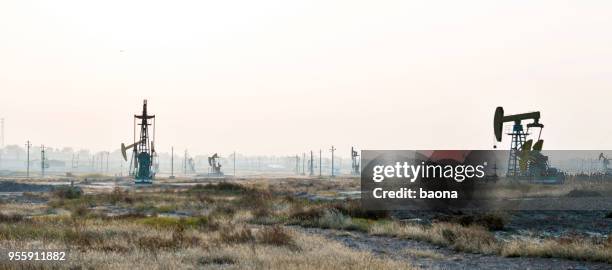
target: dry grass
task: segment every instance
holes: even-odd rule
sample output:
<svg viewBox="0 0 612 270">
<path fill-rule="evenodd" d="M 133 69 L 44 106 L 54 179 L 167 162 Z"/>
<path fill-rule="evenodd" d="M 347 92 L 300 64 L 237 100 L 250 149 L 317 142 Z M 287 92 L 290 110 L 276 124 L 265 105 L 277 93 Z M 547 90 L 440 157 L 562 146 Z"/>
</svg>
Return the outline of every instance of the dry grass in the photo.
<svg viewBox="0 0 612 270">
<path fill-rule="evenodd" d="M 259 243 L 277 246 L 297 247 L 297 246 L 293 238 L 292 234 L 282 227 L 283 226 L 276 225 L 269 227 L 265 227 L 258 232 L 257 237 Z"/>
<path fill-rule="evenodd" d="M 503 214 L 497 213 L 487 213 L 485 214 L 469 214 L 455 215 L 439 215 L 433 218 L 433 221 L 436 222 L 453 223 L 458 224 L 465 226 L 478 225 L 494 231 L 503 230 L 507 222 L 507 218 Z"/>
<path fill-rule="evenodd" d="M 437 245 L 450 247 L 458 251 L 488 254 L 495 254 L 499 253 L 499 246 L 494 236 L 487 230 L 480 226 L 470 226 L 466 227 L 461 225 L 448 223 L 435 223 L 430 226 L 402 224 L 395 222 L 388 222 L 376 224 L 370 227 L 370 234 L 377 235 L 391 236 L 422 241 L 429 242 Z"/>
<path fill-rule="evenodd" d="M 542 240 L 534 239 L 517 239 L 506 243 L 498 240 L 487 230 L 480 226 L 465 226 L 448 223 L 435 223 L 430 226 L 403 224 L 397 222 L 377 223 L 370 227 L 370 234 L 375 235 L 390 236 L 423 241 L 442 246 L 448 246 L 458 251 L 488 254 L 496 254 L 511 257 L 529 257 L 560 258 L 574 260 L 612 263 L 612 239 L 606 242 L 580 237 L 572 237 Z"/>
<path fill-rule="evenodd" d="M 144 269 L 210 268 L 239 269 L 410 269 L 410 265 L 390 259 L 377 257 L 371 253 L 354 251 L 340 243 L 318 237 L 305 235 L 281 226 L 290 224 L 350 231 L 355 230 L 377 235 L 419 240 L 450 247 L 459 251 L 510 256 L 533 256 L 611 262 L 611 243 L 600 243 L 587 239 L 531 241 L 524 239 L 505 243 L 497 240 L 489 230 L 501 229 L 504 225 L 504 216 L 492 215 L 455 217 L 426 226 L 400 223 L 389 218 L 389 213 L 362 211 L 358 201 L 326 202 L 311 202 L 287 196 L 292 191 L 328 188 L 353 188 L 356 181 L 345 183 L 335 180 L 309 182 L 301 181 L 283 181 L 286 185 L 267 186 L 254 182 L 243 185 L 232 183 L 221 183 L 214 185 L 199 185 L 186 189 L 167 189 L 151 188 L 135 190 L 115 189 L 111 192 L 78 196 L 50 196 L 49 207 L 18 204 L 3 205 L 0 215 L 0 245 L 4 247 L 71 248 L 78 259 L 70 262 L 69 267 L 103 269 Z M 405 253 L 413 257 L 439 259 L 438 255 L 414 250 Z M 0 269 L 10 269 L 10 265 L 0 263 Z"/>
<path fill-rule="evenodd" d="M 612 246 L 608 243 L 597 243 L 587 239 L 577 239 L 568 240 L 564 239 L 538 241 L 534 239 L 530 241 L 528 240 L 515 240 L 503 245 L 501 255 L 511 257 L 518 257 L 516 256 L 529 257 L 560 258 L 583 261 L 596 261 L 612 263 Z"/>
<path fill-rule="evenodd" d="M 370 253 L 355 251 L 339 243 L 331 241 L 322 237 L 305 235 L 300 233 L 294 232 L 295 236 L 295 242 L 298 243 L 299 251 L 273 245 L 256 245 L 254 249 L 252 245 L 248 243 L 229 246 L 223 246 L 215 250 L 211 250 L 208 256 L 237 258 L 234 265 L 224 265 L 230 269 L 304 269 L 302 270 L 326 269 L 414 269 L 406 263 L 384 258 L 379 258 Z"/>
<path fill-rule="evenodd" d="M 444 255 L 439 253 L 432 250 L 427 250 L 409 249 L 405 249 L 403 253 L 407 256 L 418 258 L 424 258 L 436 260 L 441 260 L 445 258 L 445 256 Z"/>
<path fill-rule="evenodd" d="M 231 269 L 411 269 L 410 265 L 389 259 L 379 258 L 370 253 L 354 251 L 338 243 L 319 237 L 306 235 L 279 227 L 264 227 L 256 233 L 251 233 L 251 229 L 244 227 L 235 229 L 229 224 L 218 232 L 199 231 L 194 229 L 172 230 L 158 228 L 146 230 L 147 225 L 124 221 L 95 219 L 84 221 L 87 225 L 80 234 L 69 233 L 71 229 L 62 230 L 59 226 L 51 226 L 44 235 L 31 234 L 35 230 L 39 230 L 43 227 L 30 228 L 28 233 L 6 237 L 0 237 L 0 242 L 3 247 L 11 249 L 37 248 L 50 249 L 63 249 L 69 246 L 73 248 L 70 252 L 68 263 L 60 265 L 62 269 L 68 268 L 77 269 L 178 269 L 208 267 L 220 267 Z M 27 265 L 22 264 L 18 267 L 8 262 L 0 262 L 0 269 L 48 269 L 52 269 L 52 265 L 43 265 L 33 262 Z M 56 221 L 59 223 L 68 222 L 69 218 Z"/>
<path fill-rule="evenodd" d="M 244 226 L 237 228 L 232 227 L 234 226 L 228 226 L 222 228 L 219 232 L 219 242 L 226 244 L 235 244 L 255 242 L 255 238 L 250 229 Z"/>
</svg>

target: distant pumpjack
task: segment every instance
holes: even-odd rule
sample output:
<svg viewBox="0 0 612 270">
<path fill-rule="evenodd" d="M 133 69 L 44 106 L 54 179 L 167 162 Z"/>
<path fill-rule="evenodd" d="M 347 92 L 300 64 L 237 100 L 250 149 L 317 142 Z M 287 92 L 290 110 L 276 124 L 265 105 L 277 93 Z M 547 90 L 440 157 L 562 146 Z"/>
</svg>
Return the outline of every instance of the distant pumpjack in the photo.
<svg viewBox="0 0 612 270">
<path fill-rule="evenodd" d="M 213 156 L 209 157 L 208 158 L 208 162 L 210 167 L 209 170 L 209 176 L 223 176 L 223 172 L 221 170 L 222 165 L 221 164 L 219 160 L 219 157 L 217 153 L 216 152 Z"/>
<path fill-rule="evenodd" d="M 608 167 L 610 163 L 610 159 L 603 155 L 605 154 L 601 153 L 600 154 L 598 158 L 600 160 L 602 160 L 602 169 L 604 174 L 608 175 L 612 175 L 612 169 L 608 168 Z"/>
<path fill-rule="evenodd" d="M 358 152 L 353 148 L 355 147 L 351 147 L 352 168 L 352 174 L 355 175 L 360 175 L 360 161 Z"/>
<path fill-rule="evenodd" d="M 184 174 L 186 175 L 189 173 L 195 173 L 195 162 L 193 158 L 188 155 L 188 151 L 186 150 L 185 149 L 184 156 L 183 166 Z"/>
<path fill-rule="evenodd" d="M 315 165 L 314 167 L 313 151 L 310 151 L 310 158 L 308 162 L 309 174 L 309 176 L 314 176 L 314 169 Z"/>
</svg>

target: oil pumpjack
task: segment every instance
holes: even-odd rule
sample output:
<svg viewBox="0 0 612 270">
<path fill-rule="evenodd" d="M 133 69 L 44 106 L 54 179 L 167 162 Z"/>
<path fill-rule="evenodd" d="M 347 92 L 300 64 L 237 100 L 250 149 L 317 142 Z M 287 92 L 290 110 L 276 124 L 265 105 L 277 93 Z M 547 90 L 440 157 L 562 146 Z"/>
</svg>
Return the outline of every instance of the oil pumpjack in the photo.
<svg viewBox="0 0 612 270">
<path fill-rule="evenodd" d="M 609 167 L 610 163 L 610 159 L 603 154 L 605 153 L 600 153 L 598 160 L 602 160 L 602 171 L 604 175 L 612 175 L 612 169 L 610 168 Z"/>
<path fill-rule="evenodd" d="M 143 104 L 142 115 L 134 115 L 134 143 L 127 146 L 122 143 L 121 146 L 121 151 L 124 159 L 127 161 L 127 150 L 133 147 L 132 157 L 130 161 L 130 174 L 135 180 L 135 184 L 151 184 L 157 170 L 156 161 L 157 156 L 154 148 L 155 132 L 155 115 L 149 115 L 147 111 L 147 100 L 144 100 Z M 136 127 L 140 125 L 140 133 L 139 140 L 136 140 Z M 148 126 L 152 126 L 151 133 Z"/>
<path fill-rule="evenodd" d="M 223 176 L 223 172 L 221 170 L 222 165 L 221 164 L 219 158 L 220 160 L 220 158 L 216 152 L 213 156 L 209 157 L 208 156 L 208 160 L 209 166 L 210 166 L 208 175 L 211 176 Z"/>
<path fill-rule="evenodd" d="M 544 125 L 539 122 L 540 118 L 540 112 L 533 112 L 511 115 L 504 115 L 504 111 L 502 107 L 497 107 L 494 116 L 494 134 L 497 141 L 501 143 L 502 137 L 502 129 L 503 123 L 509 122 L 513 122 L 512 132 L 506 134 L 511 136 L 511 146 L 508 163 L 506 177 L 513 179 L 526 179 L 534 183 L 553 184 L 563 183 L 565 177 L 564 173 L 555 168 L 549 166 L 549 158 L 541 153 L 544 141 L 541 137 L 541 133 Z M 533 143 L 532 139 L 527 140 L 530 128 L 539 128 L 540 132 L 538 135 L 537 142 Z M 526 125 L 527 131 L 524 130 L 522 122 L 526 120 L 534 121 Z"/>
</svg>

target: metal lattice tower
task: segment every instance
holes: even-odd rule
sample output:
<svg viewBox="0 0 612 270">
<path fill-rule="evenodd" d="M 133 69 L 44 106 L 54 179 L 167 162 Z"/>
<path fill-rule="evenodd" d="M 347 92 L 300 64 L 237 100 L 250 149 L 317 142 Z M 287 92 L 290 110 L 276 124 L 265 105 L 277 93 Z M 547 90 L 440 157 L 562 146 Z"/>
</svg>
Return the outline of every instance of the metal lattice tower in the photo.
<svg viewBox="0 0 612 270">
<path fill-rule="evenodd" d="M 523 144 L 526 140 L 526 138 L 529 134 L 523 131 L 523 127 L 520 123 L 516 123 L 513 125 L 513 129 L 511 133 L 507 133 L 507 135 L 511 135 L 511 147 L 509 155 L 508 168 L 507 173 L 507 177 L 517 177 L 521 175 L 520 170 L 518 160 L 519 162 L 519 156 L 522 149 Z"/>
<path fill-rule="evenodd" d="M 155 115 L 149 115 L 147 109 L 147 100 L 143 100 L 143 104 L 142 115 L 134 115 L 134 121 L 139 120 L 140 123 L 135 123 L 135 128 L 140 125 L 140 133 L 139 140 L 134 142 L 133 151 L 133 156 L 132 160 L 135 161 L 131 173 L 137 183 L 152 183 L 155 173 L 154 166 L 156 155 L 154 147 L 155 125 Z M 153 130 L 152 134 L 149 133 L 149 126 L 152 126 Z"/>
</svg>

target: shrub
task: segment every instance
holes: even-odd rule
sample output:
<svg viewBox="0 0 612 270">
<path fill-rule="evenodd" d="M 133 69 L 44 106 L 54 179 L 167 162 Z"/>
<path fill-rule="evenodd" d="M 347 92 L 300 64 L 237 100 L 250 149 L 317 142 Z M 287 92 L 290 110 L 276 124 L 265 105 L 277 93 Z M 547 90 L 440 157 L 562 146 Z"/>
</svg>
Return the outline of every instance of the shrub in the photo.
<svg viewBox="0 0 612 270">
<path fill-rule="evenodd" d="M 236 263 L 236 259 L 232 257 L 225 255 L 218 256 L 212 255 L 208 256 L 202 257 L 198 259 L 198 263 L 203 265 L 214 264 L 223 265 L 234 264 Z"/>
<path fill-rule="evenodd" d="M 464 226 L 478 225 L 486 228 L 490 230 L 503 230 L 505 226 L 506 222 L 505 218 L 497 214 L 493 214 L 489 213 L 490 214 L 464 215 L 440 215 L 433 218 L 433 222 L 442 223 L 451 223 L 458 224 Z"/>
<path fill-rule="evenodd" d="M 390 211 L 378 211 L 366 210 L 362 208 L 359 200 L 346 200 L 346 201 L 339 203 L 334 204 L 330 207 L 339 211 L 343 214 L 355 218 L 361 218 L 377 220 L 380 219 L 386 219 L 390 218 Z"/>
<path fill-rule="evenodd" d="M 322 217 L 317 220 L 317 225 L 322 228 L 343 229 L 350 229 L 353 224 L 350 217 L 344 215 L 338 211 L 334 209 L 330 209 L 325 211 Z"/>
<path fill-rule="evenodd" d="M 130 212 L 128 213 L 111 216 L 103 216 L 104 219 L 116 220 L 127 219 L 140 219 L 148 217 L 148 216 L 143 213 L 139 212 Z"/>
<path fill-rule="evenodd" d="M 168 217 L 149 217 L 138 220 L 139 223 L 154 227 L 160 229 L 167 229 L 174 230 L 179 227 L 188 228 L 208 228 L 211 224 L 208 217 L 204 216 L 198 217 L 186 217 L 182 218 Z"/>
<path fill-rule="evenodd" d="M 162 238 L 158 236 L 145 236 L 138 238 L 137 242 L 136 242 L 139 248 L 144 249 L 142 250 L 155 251 L 161 249 L 172 249 L 177 247 L 177 243 L 172 239 L 168 239 Z"/>
<path fill-rule="evenodd" d="M 129 204 L 133 204 L 134 200 L 129 194 L 128 190 L 125 190 L 125 191 L 118 187 L 115 187 L 109 196 L 110 202 L 114 204 L 115 204 L 119 202 L 124 202 Z"/>
<path fill-rule="evenodd" d="M 495 231 L 504 229 L 506 223 L 506 219 L 503 217 L 499 215 L 493 214 L 484 214 L 486 215 L 478 216 L 476 219 L 475 223 L 484 227 L 490 230 L 494 230 Z"/>
<path fill-rule="evenodd" d="M 567 193 L 566 196 L 569 197 L 600 197 L 602 196 L 599 192 L 595 191 L 586 190 L 574 189 L 573 190 Z"/>
<path fill-rule="evenodd" d="M 220 182 L 217 184 L 208 184 L 204 185 L 198 184 L 188 189 L 188 192 L 192 192 L 213 191 L 230 192 L 234 193 L 241 192 L 248 192 L 252 190 L 239 184 L 226 182 Z"/>
<path fill-rule="evenodd" d="M 318 219 L 322 217 L 325 211 L 326 210 L 320 207 L 314 207 L 306 209 L 300 206 L 293 206 L 293 207 L 290 212 L 289 217 L 291 219 L 295 221 L 305 221 L 314 220 Z"/>
<path fill-rule="evenodd" d="M 258 232 L 257 236 L 258 242 L 265 244 L 273 245 L 278 246 L 295 246 L 292 236 L 282 227 L 278 225 L 275 225 L 271 227 L 265 227 Z"/>
<path fill-rule="evenodd" d="M 212 212 L 210 215 L 213 216 L 233 216 L 237 211 L 236 207 L 231 205 L 218 205 Z"/>
<path fill-rule="evenodd" d="M 15 223 L 24 220 L 24 217 L 21 215 L 15 214 L 7 215 L 0 213 L 0 223 Z"/>
<path fill-rule="evenodd" d="M 253 214 L 254 218 L 258 219 L 265 218 L 271 216 L 272 213 L 268 207 L 261 206 L 253 210 Z"/>
<path fill-rule="evenodd" d="M 85 217 L 90 212 L 88 207 L 87 207 L 83 205 L 78 205 L 73 209 L 71 214 L 73 218 L 80 217 Z"/>
<path fill-rule="evenodd" d="M 212 204 L 216 201 L 214 199 L 206 195 L 201 193 L 197 193 L 196 196 L 197 199 L 200 203 L 205 204 Z"/>
<path fill-rule="evenodd" d="M 181 224 L 173 227 L 172 235 L 170 239 L 165 238 L 158 236 L 143 236 L 139 238 L 136 242 L 139 247 L 144 250 L 155 251 L 161 249 L 173 249 L 191 247 L 196 246 L 200 244 L 200 239 L 195 236 L 190 236 L 186 235 L 185 230 L 185 226 Z"/>
<path fill-rule="evenodd" d="M 54 188 L 53 191 L 54 196 L 55 196 L 61 199 L 75 199 L 80 198 L 83 194 L 83 192 L 81 188 L 72 186 L 60 186 Z"/>
<path fill-rule="evenodd" d="M 457 238 L 457 237 L 453 230 L 448 229 L 444 228 L 446 229 L 442 229 L 441 234 L 444 240 L 448 242 L 450 245 L 454 244 Z"/>
<path fill-rule="evenodd" d="M 255 240 L 254 236 L 252 235 L 251 230 L 245 227 L 242 227 L 238 229 L 234 229 L 229 227 L 223 227 L 219 233 L 219 240 L 224 243 L 233 244 L 251 242 Z"/>
<path fill-rule="evenodd" d="M 91 231 L 71 230 L 65 230 L 63 237 L 64 242 L 68 245 L 75 245 L 83 247 L 90 247 L 97 243 L 101 243 L 103 240 L 103 236 L 99 233 Z"/>
</svg>

